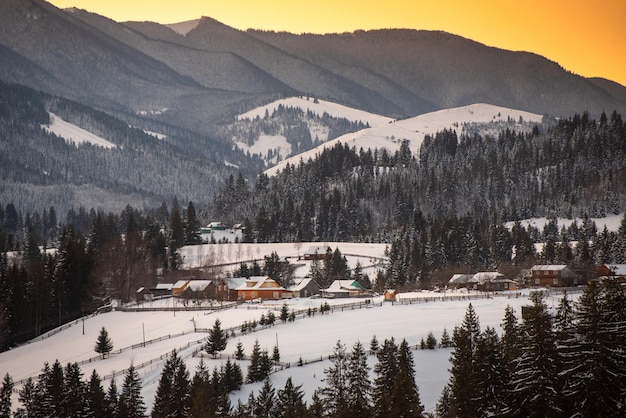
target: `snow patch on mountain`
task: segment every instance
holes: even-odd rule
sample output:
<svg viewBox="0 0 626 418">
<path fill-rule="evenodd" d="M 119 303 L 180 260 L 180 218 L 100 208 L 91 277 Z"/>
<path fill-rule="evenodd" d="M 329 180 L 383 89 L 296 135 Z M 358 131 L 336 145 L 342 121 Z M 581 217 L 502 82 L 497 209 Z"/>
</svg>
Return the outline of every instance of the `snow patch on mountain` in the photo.
<svg viewBox="0 0 626 418">
<path fill-rule="evenodd" d="M 416 156 L 426 135 L 432 135 L 445 129 L 454 130 L 459 135 L 476 128 L 478 124 L 499 123 L 505 123 L 513 129 L 521 130 L 528 127 L 528 123 L 541 124 L 543 117 L 537 114 L 483 103 L 479 103 L 466 106 L 442 110 L 424 114 L 408 119 L 395 121 L 389 120 L 386 124 L 376 125 L 370 124 L 371 128 L 344 135 L 327 142 L 316 148 L 285 160 L 264 172 L 269 175 L 274 175 L 288 164 L 297 165 L 301 159 L 305 161 L 313 159 L 325 149 L 334 147 L 337 143 L 346 144 L 351 147 L 367 149 L 385 148 L 392 154 L 399 149 L 404 140 L 408 141 L 412 154 Z"/>
<path fill-rule="evenodd" d="M 186 34 L 197 27 L 201 20 L 202 19 L 196 19 L 177 23 L 163 25 L 173 30 L 177 33 L 183 36 L 188 35 Z"/>
<path fill-rule="evenodd" d="M 304 97 L 292 97 L 275 101 L 264 106 L 258 107 L 238 116 L 238 119 L 248 119 L 252 120 L 258 117 L 263 118 L 267 112 L 270 116 L 281 104 L 285 107 L 300 108 L 305 112 L 310 111 L 320 117 L 325 113 L 337 118 L 344 118 L 352 122 L 361 122 L 372 127 L 384 125 L 393 121 L 393 119 L 380 115 L 352 108 L 332 102 Z"/>
<path fill-rule="evenodd" d="M 281 135 L 260 135 L 256 142 L 251 146 L 250 146 L 243 142 L 235 141 L 236 146 L 240 148 L 244 152 L 248 152 L 252 155 L 257 154 L 267 161 L 270 161 L 275 163 L 279 161 L 283 158 L 291 154 L 292 150 L 292 146 L 288 142 L 286 137 Z"/>
<path fill-rule="evenodd" d="M 67 143 L 77 145 L 87 143 L 107 149 L 116 148 L 118 147 L 109 141 L 75 125 L 64 120 L 57 115 L 50 113 L 50 117 L 51 123 L 48 125 L 42 125 L 42 129 L 54 134 L 64 139 Z"/>
</svg>

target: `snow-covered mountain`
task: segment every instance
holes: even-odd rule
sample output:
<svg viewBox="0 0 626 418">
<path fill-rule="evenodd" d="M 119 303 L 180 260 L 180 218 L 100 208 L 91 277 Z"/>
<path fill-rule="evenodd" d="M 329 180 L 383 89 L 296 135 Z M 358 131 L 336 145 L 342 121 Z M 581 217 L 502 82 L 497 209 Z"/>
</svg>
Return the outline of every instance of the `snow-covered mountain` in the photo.
<svg viewBox="0 0 626 418">
<path fill-rule="evenodd" d="M 413 155 L 417 154 L 426 135 L 432 135 L 445 129 L 457 131 L 457 135 L 469 132 L 479 132 L 492 131 L 496 133 L 506 127 L 517 130 L 530 130 L 534 125 L 542 122 L 543 117 L 537 114 L 483 103 L 437 111 L 416 116 L 412 118 L 400 120 L 393 120 L 386 118 L 371 118 L 378 123 L 370 128 L 344 135 L 321 145 L 316 148 L 284 160 L 264 172 L 269 175 L 274 175 L 288 164 L 296 164 L 301 160 L 306 161 L 313 158 L 325 148 L 332 148 L 336 143 L 346 144 L 351 147 L 367 149 L 386 148 L 391 154 L 400 149 L 403 140 L 407 140 Z M 254 115 L 265 111 L 256 109 L 247 113 Z"/>
</svg>

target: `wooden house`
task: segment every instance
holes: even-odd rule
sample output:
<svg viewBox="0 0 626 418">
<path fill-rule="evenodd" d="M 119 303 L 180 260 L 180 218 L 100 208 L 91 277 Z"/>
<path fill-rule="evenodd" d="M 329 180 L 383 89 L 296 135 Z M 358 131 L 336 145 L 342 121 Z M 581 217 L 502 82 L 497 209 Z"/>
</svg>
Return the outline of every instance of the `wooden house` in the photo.
<svg viewBox="0 0 626 418">
<path fill-rule="evenodd" d="M 337 298 L 362 297 L 371 296 L 372 292 L 368 289 L 364 289 L 357 280 L 336 280 L 326 289 L 321 290 L 321 296 L 328 298 Z"/>
<path fill-rule="evenodd" d="M 473 276 L 472 274 L 454 274 L 448 282 L 448 288 L 453 289 L 466 288 L 470 286 L 469 282 L 470 282 Z"/>
<path fill-rule="evenodd" d="M 189 284 L 191 280 L 189 279 L 181 279 L 174 283 L 172 287 L 172 295 L 175 296 L 182 296 L 182 294 Z"/>
<path fill-rule="evenodd" d="M 189 299 L 215 299 L 216 291 L 216 285 L 213 281 L 209 280 L 190 280 L 186 287 L 182 293 L 182 297 Z"/>
<path fill-rule="evenodd" d="M 236 301 L 238 298 L 238 293 L 237 289 L 245 283 L 246 278 L 241 277 L 239 278 L 224 278 L 215 280 L 216 288 L 216 294 L 215 299 L 219 301 Z"/>
<path fill-rule="evenodd" d="M 315 295 L 319 295 L 320 291 L 320 286 L 316 281 L 311 278 L 304 278 L 302 279 L 298 279 L 294 284 L 288 288 L 292 293 L 294 297 L 310 297 Z"/>
<path fill-rule="evenodd" d="M 530 270 L 530 275 L 528 284 L 532 286 L 557 287 L 574 286 L 584 283 L 581 276 L 566 265 L 535 265 Z"/>
<path fill-rule="evenodd" d="M 292 297 L 292 292 L 282 287 L 274 280 L 266 276 L 253 276 L 244 280 L 244 283 L 237 288 L 238 300 L 246 301 L 259 299 L 264 300 L 278 300 Z"/>
</svg>

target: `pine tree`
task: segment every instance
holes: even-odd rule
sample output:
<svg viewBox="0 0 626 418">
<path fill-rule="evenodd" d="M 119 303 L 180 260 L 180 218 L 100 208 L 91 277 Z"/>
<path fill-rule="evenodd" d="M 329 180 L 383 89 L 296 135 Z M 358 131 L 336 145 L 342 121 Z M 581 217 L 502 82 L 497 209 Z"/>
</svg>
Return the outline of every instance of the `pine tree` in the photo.
<svg viewBox="0 0 626 418">
<path fill-rule="evenodd" d="M 141 392 L 141 381 L 137 372 L 133 364 L 131 364 L 125 375 L 122 391 L 119 397 L 118 406 L 119 415 L 130 418 L 137 418 L 145 416 L 146 409 Z"/>
<path fill-rule="evenodd" d="M 273 349 L 272 360 L 275 365 L 278 365 L 280 361 L 280 353 L 278 345 L 275 345 Z"/>
<path fill-rule="evenodd" d="M 222 369 L 221 374 L 221 385 L 224 391 L 228 393 L 240 389 L 243 383 L 243 378 L 241 369 L 239 365 L 230 361 L 228 358 Z"/>
<path fill-rule="evenodd" d="M 286 323 L 289 318 L 289 312 L 286 304 L 283 304 L 282 308 L 281 306 L 280 319 L 284 325 L 285 322 Z"/>
<path fill-rule="evenodd" d="M 109 415 L 113 417 L 118 416 L 119 410 L 119 397 L 115 379 L 111 379 L 107 392 L 106 397 L 106 402 L 108 406 L 108 410 L 112 413 Z"/>
<path fill-rule="evenodd" d="M 479 388 L 479 398 L 475 399 L 482 416 L 501 416 L 505 407 L 503 400 L 507 394 L 508 384 L 508 374 L 502 356 L 500 340 L 495 330 L 488 326 L 481 334 L 478 340 L 476 352 L 476 366 Z"/>
<path fill-rule="evenodd" d="M 221 321 L 216 318 L 213 328 L 209 331 L 209 335 L 206 343 L 204 348 L 206 352 L 215 357 L 221 351 L 225 350 L 227 343 L 228 335 L 222 330 L 221 325 Z"/>
<path fill-rule="evenodd" d="M 199 418 L 210 416 L 215 413 L 216 407 L 216 400 L 213 395 L 213 391 L 210 374 L 205 364 L 203 359 L 201 359 L 198 365 L 190 386 L 190 392 L 191 404 L 189 414 L 190 417 Z"/>
<path fill-rule="evenodd" d="M 190 396 L 190 386 L 189 375 L 184 362 L 183 362 L 174 349 L 171 354 L 167 359 L 159 381 L 152 411 L 152 417 L 185 417 L 188 415 L 191 401 Z"/>
<path fill-rule="evenodd" d="M 186 222 L 184 226 L 184 241 L 185 245 L 197 245 L 202 243 L 202 239 L 200 233 L 200 223 L 196 215 L 196 211 L 192 201 L 190 201 L 188 205 L 187 212 L 187 218 Z"/>
<path fill-rule="evenodd" d="M 62 402 L 63 414 L 65 416 L 81 416 L 86 414 L 87 407 L 86 402 L 86 386 L 82 379 L 82 372 L 77 363 L 68 363 L 64 371 L 64 394 Z"/>
<path fill-rule="evenodd" d="M 376 337 L 376 335 L 373 335 L 370 341 L 370 345 L 369 350 L 370 348 L 370 354 L 376 354 L 378 351 L 379 347 L 379 343 Z"/>
<path fill-rule="evenodd" d="M 439 347 L 444 348 L 448 348 L 453 346 L 453 343 L 449 334 L 446 328 L 444 327 L 441 337 Z"/>
<path fill-rule="evenodd" d="M 367 354 L 362 344 L 358 340 L 354 345 L 352 350 L 349 356 L 347 374 L 347 408 L 353 416 L 364 417 L 371 416 L 372 388 L 369 376 L 369 367 L 367 363 Z"/>
<path fill-rule="evenodd" d="M 294 386 L 291 377 L 289 377 L 286 382 L 284 387 L 278 391 L 276 401 L 275 416 L 282 418 L 300 418 L 306 415 L 306 404 L 304 401 L 304 393 L 302 389 L 302 385 Z"/>
<path fill-rule="evenodd" d="M 532 292 L 531 299 L 533 305 L 528 308 L 528 312 L 521 326 L 520 355 L 516 362 L 514 372 L 511 379 L 511 384 L 515 397 L 511 399 L 514 403 L 509 406 L 514 414 L 518 416 L 536 417 L 559 416 L 562 411 L 559 405 L 561 395 L 559 391 L 557 378 L 558 368 L 555 338 L 552 327 L 552 319 L 545 304 L 543 295 L 539 292 Z"/>
<path fill-rule="evenodd" d="M 324 378 L 325 386 L 321 388 L 320 394 L 328 414 L 332 416 L 344 416 L 348 410 L 348 358 L 345 347 L 340 341 L 337 341 L 332 353 L 331 366 L 324 370 L 325 377 Z"/>
<path fill-rule="evenodd" d="M 0 391 L 0 417 L 5 418 L 11 418 L 12 398 L 11 400 L 14 384 L 13 380 L 7 372 L 4 377 Z"/>
<path fill-rule="evenodd" d="M 36 393 L 37 389 L 34 382 L 32 378 L 29 377 L 20 390 L 18 394 L 18 399 L 22 407 L 18 408 L 15 416 L 22 417 L 33 417 L 37 416 L 36 404 Z"/>
<path fill-rule="evenodd" d="M 260 345 L 258 340 L 255 340 L 252 351 L 250 357 L 250 362 L 248 366 L 247 377 L 247 382 L 252 383 L 264 380 L 260 376 L 260 372 L 261 350 Z"/>
<path fill-rule="evenodd" d="M 106 399 L 106 395 L 102 386 L 101 378 L 94 368 L 88 383 L 86 395 L 87 415 L 94 418 L 105 418 L 113 416 L 113 410 L 112 412 Z"/>
<path fill-rule="evenodd" d="M 478 318 L 471 304 L 469 304 L 462 325 L 453 329 L 453 337 L 454 349 L 451 356 L 450 383 L 449 382 L 451 397 L 450 407 L 453 416 L 464 417 L 474 417 L 480 415 L 475 401 L 479 396 L 479 377 L 477 372 L 476 357 L 476 348 L 480 330 Z"/>
<path fill-rule="evenodd" d="M 266 378 L 260 391 L 256 399 L 253 411 L 253 416 L 260 418 L 271 418 L 275 416 L 275 412 L 276 394 L 271 382 L 268 378 Z"/>
<path fill-rule="evenodd" d="M 113 348 L 113 344 L 111 340 L 105 327 L 102 327 L 95 346 L 94 350 L 98 353 L 102 355 L 102 359 L 109 355 Z"/>
<path fill-rule="evenodd" d="M 237 344 L 236 346 L 236 350 L 234 356 L 236 360 L 243 360 L 245 356 L 243 345 L 240 340 Z"/>
<path fill-rule="evenodd" d="M 437 346 L 437 341 L 432 332 L 429 331 L 425 344 L 425 347 L 428 349 L 432 350 L 436 348 Z"/>
<path fill-rule="evenodd" d="M 438 418 L 452 418 L 453 416 L 451 410 L 451 391 L 449 385 L 445 385 L 443 389 L 440 397 L 436 405 L 435 410 L 435 416 Z"/>
<path fill-rule="evenodd" d="M 395 340 L 392 338 L 384 341 L 377 354 L 377 363 L 374 368 L 376 376 L 374 383 L 372 395 L 373 407 L 373 413 L 375 417 L 381 417 L 389 414 L 391 407 L 391 396 L 394 386 L 396 378 L 399 372 L 398 357 L 398 352 Z"/>
<path fill-rule="evenodd" d="M 424 408 L 421 402 L 417 385 L 415 383 L 415 374 L 413 357 L 407 342 L 403 340 L 398 349 L 398 373 L 395 379 L 391 394 L 391 408 L 389 416 L 400 417 L 422 417 L 424 414 Z"/>
</svg>

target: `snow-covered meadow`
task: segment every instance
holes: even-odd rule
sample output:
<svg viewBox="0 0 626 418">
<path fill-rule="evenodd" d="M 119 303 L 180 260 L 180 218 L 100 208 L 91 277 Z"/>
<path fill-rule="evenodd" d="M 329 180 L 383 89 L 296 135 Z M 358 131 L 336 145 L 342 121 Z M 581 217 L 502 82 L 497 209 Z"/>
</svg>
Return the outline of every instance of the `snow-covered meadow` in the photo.
<svg viewBox="0 0 626 418">
<path fill-rule="evenodd" d="M 118 387 L 123 379 L 122 373 L 132 363 L 137 367 L 143 383 L 142 394 L 147 406 L 151 408 L 166 354 L 178 349 L 192 375 L 202 356 L 210 368 L 218 366 L 234 353 L 237 342 L 241 340 L 246 354 L 250 353 L 255 340 L 270 353 L 278 343 L 282 362 L 289 363 L 290 367 L 270 375 L 274 386 L 280 389 L 290 375 L 295 384 L 302 384 L 308 400 L 316 387 L 323 385 L 324 369 L 329 366 L 328 360 L 297 366 L 300 358 L 306 363 L 330 355 L 338 339 L 350 350 L 357 339 L 367 347 L 374 334 L 380 342 L 393 336 L 399 343 L 403 338 L 414 347 L 431 332 L 439 339 L 444 327 L 450 332 L 456 324 L 460 324 L 470 301 L 479 315 L 482 328 L 489 326 L 499 328 L 506 305 L 511 305 L 519 315 L 521 306 L 528 303 L 526 294 L 505 294 L 473 300 L 442 301 L 442 293 L 421 292 L 410 295 L 415 298 L 429 298 L 428 302 L 391 306 L 379 297 L 358 309 L 339 306 L 356 301 L 351 299 L 327 300 L 334 307 L 330 314 L 309 316 L 305 313 L 299 314 L 295 321 L 266 328 L 257 327 L 256 331 L 242 335 L 238 332 L 242 323 L 258 319 L 269 310 L 274 310 L 277 317 L 283 302 L 268 302 L 261 304 L 246 304 L 220 311 L 184 311 L 180 302 L 170 298 L 152 303 L 172 309 L 165 311 L 122 312 L 118 310 L 93 316 L 76 322 L 64 330 L 46 338 L 39 338 L 27 344 L 0 354 L 0 374 L 9 373 L 18 384 L 25 378 L 37 376 L 45 362 L 79 362 L 86 379 L 94 369 L 105 378 L 104 385 L 108 385 L 112 373 L 117 372 Z M 426 410 L 432 410 L 448 377 L 450 349 L 415 350 L 416 378 Z M 204 329 L 211 328 L 218 317 L 224 328 L 234 328 L 237 335 L 229 340 L 227 347 L 220 358 L 214 359 L 204 354 L 193 354 L 200 350 L 207 335 Z M 106 328 L 114 344 L 113 352 L 107 359 L 100 359 L 93 349 L 101 327 Z M 290 310 L 305 312 L 309 308 L 318 308 L 326 299 L 302 299 L 286 300 Z M 234 405 L 238 399 L 246 400 L 250 391 L 258 391 L 259 383 L 246 385 L 230 397 Z M 472 296 L 459 292 L 447 292 L 446 296 Z M 559 297 L 555 296 L 548 299 L 549 304 L 555 305 Z M 240 364 L 245 376 L 247 361 L 241 360 Z M 375 365 L 375 357 L 370 355 L 370 366 Z"/>
</svg>

